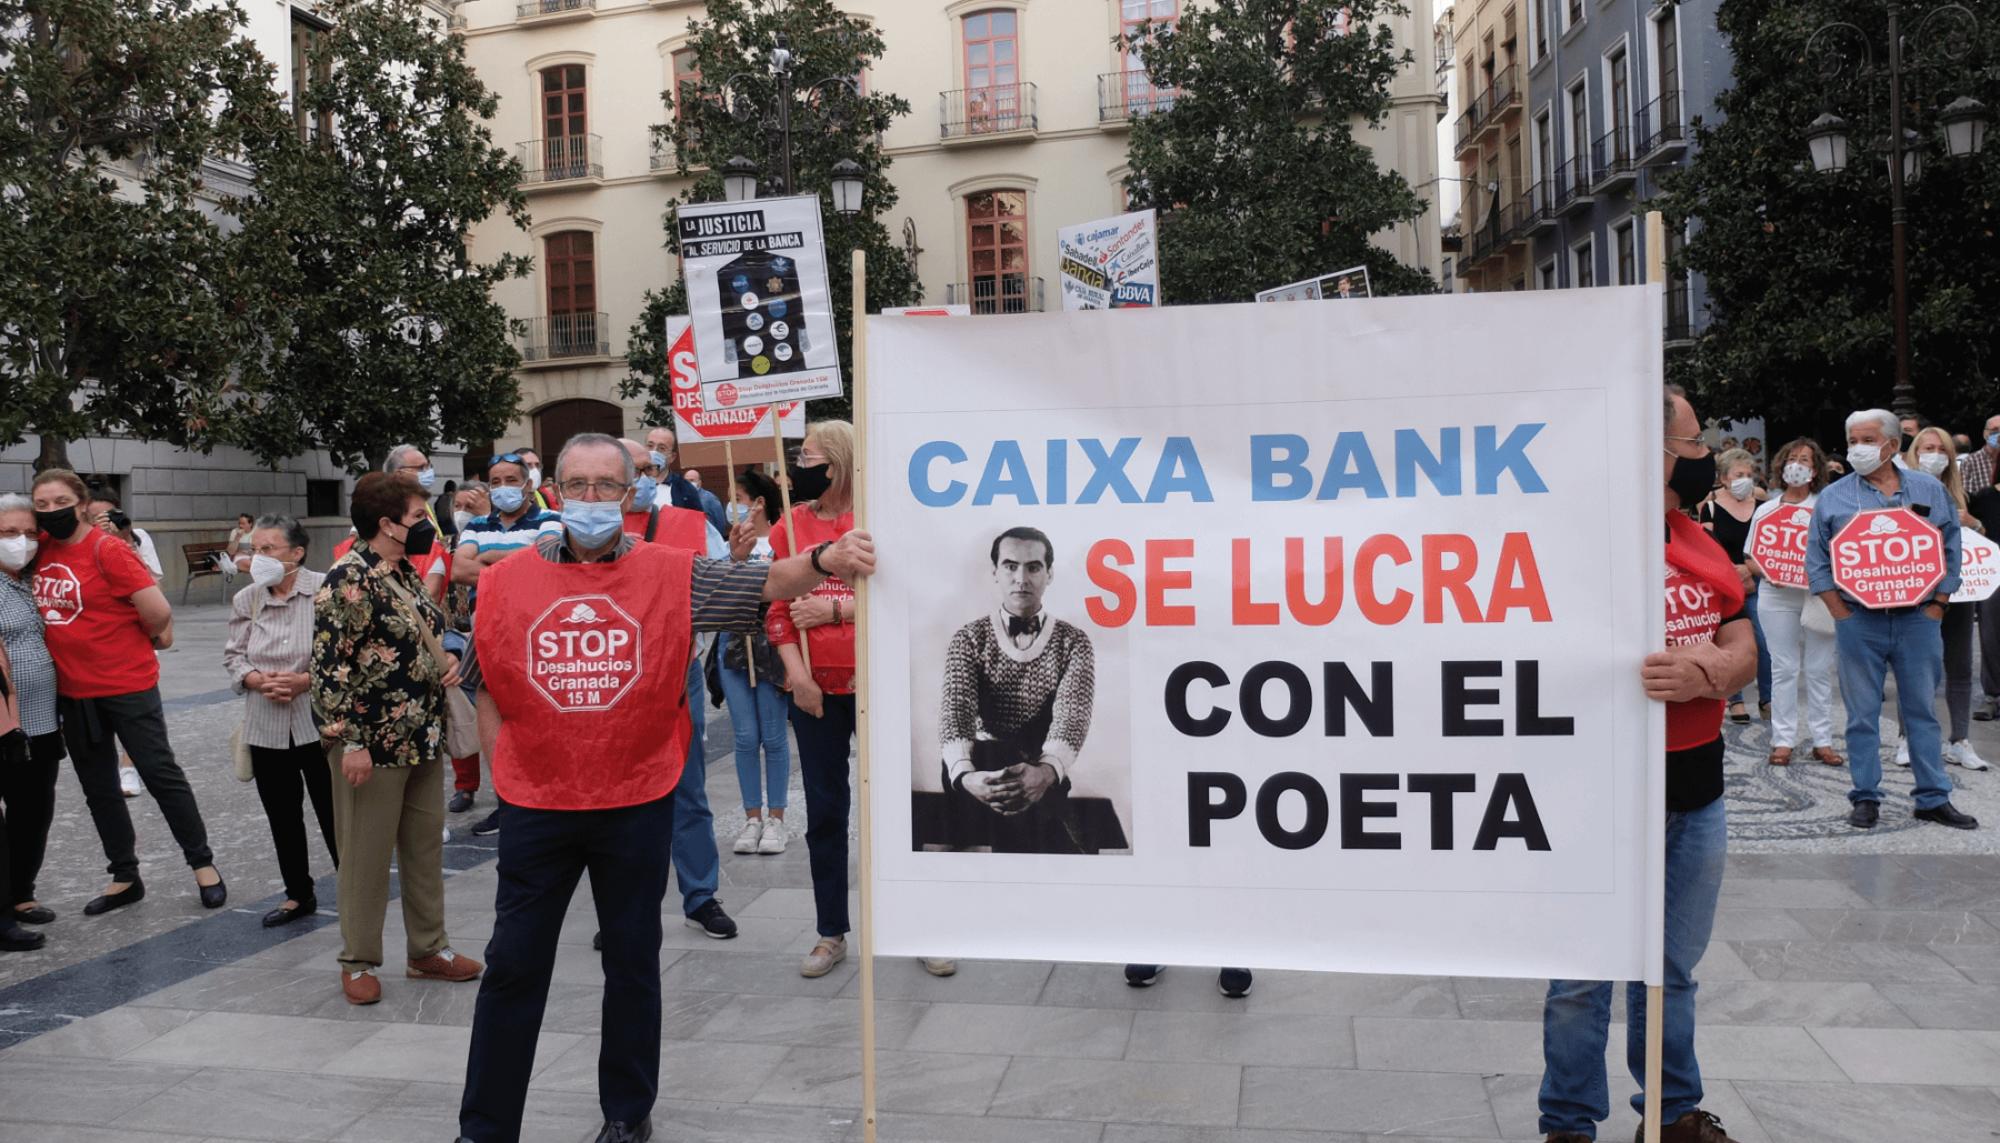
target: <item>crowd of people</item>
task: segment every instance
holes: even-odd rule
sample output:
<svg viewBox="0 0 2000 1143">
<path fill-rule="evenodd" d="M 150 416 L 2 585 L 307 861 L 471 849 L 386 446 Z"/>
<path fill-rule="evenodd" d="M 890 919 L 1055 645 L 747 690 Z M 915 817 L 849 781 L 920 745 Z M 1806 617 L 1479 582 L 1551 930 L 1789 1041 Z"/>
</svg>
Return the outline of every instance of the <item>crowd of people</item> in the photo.
<svg viewBox="0 0 2000 1143">
<path fill-rule="evenodd" d="M 261 922 L 283 927 L 317 911 L 310 824 L 337 868 L 340 992 L 355 1006 L 379 1002 L 391 865 L 398 871 L 410 980 L 480 984 L 460 1138 L 516 1140 L 563 915 L 581 877 L 592 878 L 607 987 L 599 1092 L 609 1143 L 647 1139 L 658 1085 L 660 912 L 672 872 L 687 925 L 721 941 L 738 934 L 718 895 L 719 847 L 707 790 L 703 725 L 711 694 L 729 710 L 744 820 L 730 848 L 746 856 L 784 853 L 794 759 L 802 787 L 817 936 L 798 971 L 824 977 L 847 957 L 850 756 L 856 729 L 855 582 L 875 570 L 874 546 L 853 524 L 854 433 L 844 421 L 819 421 L 810 428 L 784 486 L 759 470 L 735 474 L 728 505 L 690 478 L 670 428 L 637 440 L 578 434 L 547 471 L 532 448 L 493 454 L 476 478 L 441 487 L 422 449 L 401 444 L 351 492 L 351 533 L 314 572 L 306 527 L 282 513 L 239 518 L 223 557 L 250 583 L 234 595 L 223 664 L 245 704 L 234 750 L 267 815 L 285 897 Z M 1727 1143 L 1720 1121 L 1702 1109 L 1692 976 L 1710 935 L 1726 853 L 1722 726 L 1762 717 L 1771 722 L 1769 765 L 1848 766 L 1853 828 L 1880 821 L 1884 686 L 1897 679 L 1896 761 L 1912 768 L 1916 819 L 1963 830 L 1979 824 L 1954 806 L 1948 765 L 1983 770 L 1968 724 L 2000 713 L 2000 602 L 1956 604 L 1961 529 L 2000 529 L 2000 416 L 1971 451 L 1944 430 L 1873 409 L 1853 413 L 1837 459 L 1808 438 L 1772 450 L 1711 452 L 1685 393 L 1666 392 L 1665 493 L 1668 577 L 1705 588 L 1714 613 L 1680 616 L 1668 647 L 1645 660 L 1641 683 L 1667 713 L 1666 1138 L 1674 1143 Z M 119 774 L 121 750 L 161 810 L 205 908 L 228 900 L 196 798 L 167 737 L 155 652 L 173 644 L 173 613 L 145 556 L 151 540 L 74 472 L 40 472 L 25 495 L 0 494 L 0 883 L 10 896 L 0 950 L 35 950 L 57 913 L 36 896 L 62 758 L 70 758 L 106 856 L 109 882 L 82 910 L 91 917 L 135 904 L 147 893 Z M 1949 569 L 1930 600 L 1901 610 L 1867 610 L 1833 583 L 1827 544 L 1857 511 L 1907 506 L 1937 527 Z M 1612 984 L 1554 980 L 1546 1002 L 1542 1127 L 1551 1143 L 1589 1139 L 1609 1113 L 1603 1069 Z M 441 848 L 450 816 L 469 813 L 491 799 L 472 833 L 499 836 L 498 917 L 482 963 L 453 947 L 446 924 Z M 1761 518 L 1790 508 L 1813 509 L 1805 588 L 1769 582 L 1748 540 Z M 1629 1030 L 1635 1076 L 1643 1059 L 1645 992 L 1633 989 Z M 1249 992 L 1250 972 L 1226 968 L 1217 982 L 1230 997 Z M 1833 733 L 1834 679 L 1847 705 L 1843 736 Z M 1151 985 L 1160 966 L 1130 965 L 1127 983 Z M 929 972 L 949 977 L 954 961 L 925 959 Z M 1975 661 L 1987 699 L 1973 709 Z"/>
</svg>

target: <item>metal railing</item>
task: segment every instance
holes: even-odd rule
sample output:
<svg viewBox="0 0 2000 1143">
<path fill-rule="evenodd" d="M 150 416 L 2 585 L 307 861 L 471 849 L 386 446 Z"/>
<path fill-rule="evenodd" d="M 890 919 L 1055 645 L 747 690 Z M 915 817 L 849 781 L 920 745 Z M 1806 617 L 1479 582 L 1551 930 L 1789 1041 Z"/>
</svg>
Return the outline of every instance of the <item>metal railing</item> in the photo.
<svg viewBox="0 0 2000 1143">
<path fill-rule="evenodd" d="M 1512 65 L 1498 71 L 1486 87 L 1471 100 L 1466 111 L 1458 119 L 1455 126 L 1455 149 L 1462 149 L 1479 135 L 1482 128 L 1495 121 L 1499 113 L 1519 103 L 1521 96 L 1518 67 Z"/>
<path fill-rule="evenodd" d="M 524 184 L 544 184 L 570 180 L 602 177 L 602 138 L 595 133 L 525 141 L 519 145 Z"/>
<path fill-rule="evenodd" d="M 594 13 L 596 6 L 596 0 L 526 0 L 517 4 L 517 19 L 526 20 L 538 17 L 587 12 Z"/>
<path fill-rule="evenodd" d="M 1677 91 L 1665 92 L 1637 112 L 1638 153 L 1642 156 L 1650 156 L 1661 149 L 1685 143 L 1686 129 L 1682 119 L 1681 93 Z"/>
<path fill-rule="evenodd" d="M 1036 85 L 1031 82 L 944 91 L 940 97 L 940 131 L 942 139 L 957 139 L 1037 129 Z"/>
<path fill-rule="evenodd" d="M 1632 148 L 1632 130 L 1628 125 L 1619 124 L 1598 138 L 1592 145 L 1592 155 L 1595 177 L 1600 184 L 1631 176 L 1635 168 L 1634 154 Z"/>
<path fill-rule="evenodd" d="M 538 362 L 573 358 L 610 356 L 608 314 L 585 312 L 553 315 L 528 319 L 528 331 L 520 342 L 520 353 L 525 362 Z"/>
<path fill-rule="evenodd" d="M 1553 208 L 1559 213 L 1579 203 L 1586 203 L 1592 200 L 1592 167 L 1588 158 L 1578 155 L 1558 164 L 1556 171 L 1556 182 L 1552 197 Z"/>
<path fill-rule="evenodd" d="M 969 304 L 974 315 L 1044 312 L 1044 283 L 1042 278 L 1025 278 L 1019 275 L 1001 275 L 996 277 L 979 278 L 970 283 L 953 283 L 946 286 L 946 304 Z"/>
<path fill-rule="evenodd" d="M 1143 68 L 1099 74 L 1098 79 L 1100 123 L 1127 121 L 1132 118 L 1170 109 L 1179 93 L 1174 89 L 1156 87 L 1149 81 L 1147 72 Z"/>
</svg>

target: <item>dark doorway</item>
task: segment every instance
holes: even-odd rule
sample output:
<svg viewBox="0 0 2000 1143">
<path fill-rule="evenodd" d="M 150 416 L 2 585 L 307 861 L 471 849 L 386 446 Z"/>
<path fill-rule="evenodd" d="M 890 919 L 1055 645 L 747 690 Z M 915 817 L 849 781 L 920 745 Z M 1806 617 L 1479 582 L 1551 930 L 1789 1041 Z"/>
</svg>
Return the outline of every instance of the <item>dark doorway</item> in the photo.
<svg viewBox="0 0 2000 1143">
<path fill-rule="evenodd" d="M 565 443 L 578 433 L 593 432 L 604 433 L 615 438 L 623 436 L 623 411 L 618 405 L 591 399 L 572 399 L 557 402 L 543 408 L 535 414 L 535 447 L 542 460 L 547 478 L 553 478 L 556 458 Z"/>
</svg>

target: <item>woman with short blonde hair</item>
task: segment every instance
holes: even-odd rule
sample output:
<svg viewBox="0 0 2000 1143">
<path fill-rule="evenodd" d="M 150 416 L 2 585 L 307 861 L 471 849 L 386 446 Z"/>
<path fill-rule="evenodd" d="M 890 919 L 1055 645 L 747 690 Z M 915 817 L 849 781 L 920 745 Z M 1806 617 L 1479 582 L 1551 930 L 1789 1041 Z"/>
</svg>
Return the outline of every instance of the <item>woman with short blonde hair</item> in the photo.
<svg viewBox="0 0 2000 1143">
<path fill-rule="evenodd" d="M 1941 625 L 1944 650 L 1944 670 L 1942 680 L 1949 720 L 1947 741 L 1942 751 L 1945 762 L 1976 770 L 1988 769 L 1988 762 L 1979 756 L 1968 737 L 1971 712 L 1976 602 L 1947 603 Z M 1958 512 L 1961 528 L 1983 533 L 1983 525 L 1969 510 L 1955 443 L 1947 431 L 1930 425 L 1913 434 L 1903 458 L 1906 466 L 1942 481 Z M 1900 765 L 1909 766 L 1907 739 L 1899 739 L 1895 760 Z"/>
</svg>

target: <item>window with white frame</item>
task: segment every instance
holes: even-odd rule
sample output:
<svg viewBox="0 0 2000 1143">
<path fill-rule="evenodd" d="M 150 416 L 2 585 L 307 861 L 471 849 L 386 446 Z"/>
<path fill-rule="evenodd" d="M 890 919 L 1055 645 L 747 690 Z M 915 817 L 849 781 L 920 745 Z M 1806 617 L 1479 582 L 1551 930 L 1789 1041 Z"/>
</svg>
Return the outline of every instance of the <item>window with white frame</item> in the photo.
<svg viewBox="0 0 2000 1143">
<path fill-rule="evenodd" d="M 1571 248 L 1572 271 L 1571 276 L 1572 285 L 1577 288 L 1591 288 L 1597 284 L 1595 271 L 1594 244 L 1593 240 L 1587 238 Z"/>
<path fill-rule="evenodd" d="M 1554 290 L 1559 288 L 1556 259 L 1551 258 L 1538 265 L 1536 273 L 1536 289 L 1541 290 Z"/>
<path fill-rule="evenodd" d="M 1620 285 L 1633 285 L 1639 283 L 1634 224 L 1629 218 L 1613 227 L 1613 236 L 1616 283 Z"/>
<path fill-rule="evenodd" d="M 1581 189 L 1589 184 L 1588 148 L 1590 141 L 1590 129 L 1587 76 L 1583 76 L 1568 89 L 1567 96 L 1568 135 L 1566 143 L 1568 182 L 1571 187 Z"/>
</svg>

